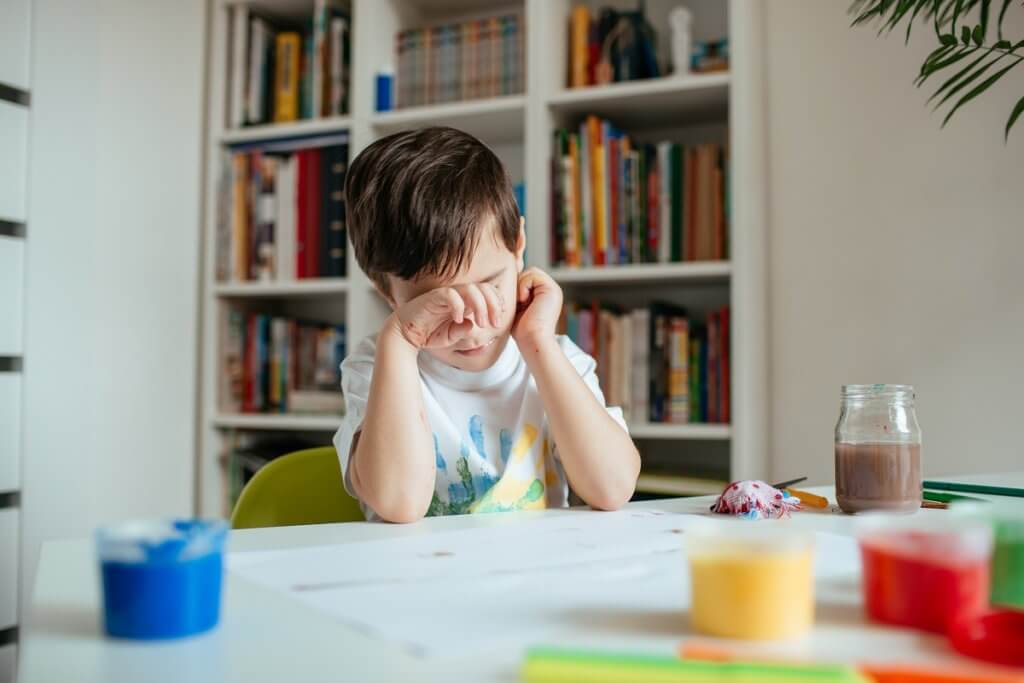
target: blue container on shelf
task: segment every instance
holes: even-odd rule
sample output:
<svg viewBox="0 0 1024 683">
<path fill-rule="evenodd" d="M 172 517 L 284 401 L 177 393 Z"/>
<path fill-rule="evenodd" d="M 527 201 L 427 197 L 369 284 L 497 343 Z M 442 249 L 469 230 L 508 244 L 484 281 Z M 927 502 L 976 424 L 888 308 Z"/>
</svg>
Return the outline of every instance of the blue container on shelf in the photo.
<svg viewBox="0 0 1024 683">
<path fill-rule="evenodd" d="M 394 77 L 393 73 L 388 70 L 383 70 L 376 75 L 375 82 L 375 110 L 378 112 L 387 112 L 393 110 L 393 97 Z"/>
<path fill-rule="evenodd" d="M 220 611 L 224 547 L 228 529 L 225 521 L 177 519 L 166 521 L 133 521 L 102 528 L 97 533 L 97 545 L 102 581 L 105 631 L 111 637 L 144 640 L 179 638 L 208 631 L 218 624 Z"/>
</svg>

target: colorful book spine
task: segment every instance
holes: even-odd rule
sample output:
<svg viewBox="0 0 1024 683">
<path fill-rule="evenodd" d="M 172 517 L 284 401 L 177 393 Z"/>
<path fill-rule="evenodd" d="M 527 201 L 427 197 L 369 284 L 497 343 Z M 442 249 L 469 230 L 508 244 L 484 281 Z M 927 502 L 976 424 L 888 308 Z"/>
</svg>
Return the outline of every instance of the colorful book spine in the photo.
<svg viewBox="0 0 1024 683">
<path fill-rule="evenodd" d="M 278 123 L 294 121 L 299 118 L 300 71 L 301 37 L 297 32 L 283 32 L 276 37 L 274 115 L 273 120 Z"/>
<path fill-rule="evenodd" d="M 232 210 L 232 237 L 231 241 L 232 253 L 232 280 L 241 281 L 249 279 L 249 195 L 248 191 L 249 163 L 247 155 L 243 153 L 234 153 L 233 158 Z"/>
<path fill-rule="evenodd" d="M 689 333 L 688 322 L 686 318 L 676 316 L 671 318 L 668 345 L 668 372 L 669 376 L 667 421 L 674 423 L 686 423 L 689 419 L 689 398 L 688 361 Z"/>
</svg>

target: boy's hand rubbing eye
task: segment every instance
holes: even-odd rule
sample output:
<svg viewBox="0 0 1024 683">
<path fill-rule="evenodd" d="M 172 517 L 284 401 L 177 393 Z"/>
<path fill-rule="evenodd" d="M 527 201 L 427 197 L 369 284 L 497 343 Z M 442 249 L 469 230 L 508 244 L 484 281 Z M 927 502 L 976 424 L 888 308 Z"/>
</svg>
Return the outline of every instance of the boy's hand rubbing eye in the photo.
<svg viewBox="0 0 1024 683">
<path fill-rule="evenodd" d="M 429 291 L 399 307 L 395 313 L 396 322 L 403 337 L 416 349 L 444 347 L 452 346 L 472 333 L 474 326 L 488 328 L 497 326 L 503 307 L 500 295 L 492 285 L 467 284 L 454 287 L 443 287 Z"/>
<path fill-rule="evenodd" d="M 520 347 L 525 343 L 533 343 L 542 339 L 555 337 L 557 324 L 562 306 L 562 291 L 556 282 L 545 272 L 532 266 L 520 274 L 516 288 L 517 300 L 517 311 L 512 333 Z"/>
</svg>

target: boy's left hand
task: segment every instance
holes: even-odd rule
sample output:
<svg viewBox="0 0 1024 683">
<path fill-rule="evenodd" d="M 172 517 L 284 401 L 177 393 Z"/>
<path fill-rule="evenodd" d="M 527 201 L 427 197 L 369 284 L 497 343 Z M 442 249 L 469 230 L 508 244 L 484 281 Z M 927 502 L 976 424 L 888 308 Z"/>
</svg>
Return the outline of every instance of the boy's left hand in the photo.
<svg viewBox="0 0 1024 683">
<path fill-rule="evenodd" d="M 517 344 L 545 338 L 554 338 L 561 311 L 563 298 L 561 288 L 548 274 L 537 268 L 532 267 L 519 274 L 516 293 L 517 299 L 517 310 L 512 332 Z"/>
</svg>

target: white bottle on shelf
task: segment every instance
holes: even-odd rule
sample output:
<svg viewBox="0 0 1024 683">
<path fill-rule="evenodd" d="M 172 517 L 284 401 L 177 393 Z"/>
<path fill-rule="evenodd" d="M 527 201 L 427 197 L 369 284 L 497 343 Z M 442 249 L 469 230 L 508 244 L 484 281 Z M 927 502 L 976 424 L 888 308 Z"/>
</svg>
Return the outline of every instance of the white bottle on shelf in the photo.
<svg viewBox="0 0 1024 683">
<path fill-rule="evenodd" d="M 680 5 L 671 10 L 668 16 L 671 34 L 671 51 L 673 76 L 684 76 L 690 73 L 690 60 L 692 41 L 692 13 L 684 6 Z"/>
</svg>

